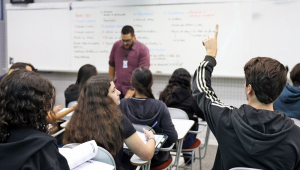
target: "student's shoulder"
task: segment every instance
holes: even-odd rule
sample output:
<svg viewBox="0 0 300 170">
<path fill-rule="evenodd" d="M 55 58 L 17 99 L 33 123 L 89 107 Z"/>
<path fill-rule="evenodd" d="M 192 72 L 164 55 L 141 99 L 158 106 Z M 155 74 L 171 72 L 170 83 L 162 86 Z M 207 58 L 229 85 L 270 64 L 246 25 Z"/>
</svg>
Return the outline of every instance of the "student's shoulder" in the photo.
<svg viewBox="0 0 300 170">
<path fill-rule="evenodd" d="M 66 92 L 78 91 L 79 89 L 79 85 L 77 84 L 73 84 L 69 85 L 65 91 Z"/>
<path fill-rule="evenodd" d="M 166 104 L 162 101 L 160 100 L 149 98 L 148 97 L 147 102 L 151 103 L 157 108 L 167 108 Z"/>
</svg>

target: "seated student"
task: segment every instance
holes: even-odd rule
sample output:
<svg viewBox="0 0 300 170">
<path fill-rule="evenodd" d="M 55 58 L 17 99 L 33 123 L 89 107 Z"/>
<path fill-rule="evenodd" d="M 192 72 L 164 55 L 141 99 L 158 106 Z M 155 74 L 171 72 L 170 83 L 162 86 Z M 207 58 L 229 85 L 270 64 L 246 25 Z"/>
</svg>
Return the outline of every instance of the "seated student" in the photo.
<svg viewBox="0 0 300 170">
<path fill-rule="evenodd" d="M 95 140 L 98 145 L 109 151 L 114 158 L 117 170 L 127 170 L 130 166 L 130 160 L 127 154 L 123 154 L 123 141 L 127 145 L 130 150 L 142 159 L 147 160 L 151 159 L 155 150 L 155 142 L 153 132 L 144 129 L 148 143 L 145 145 L 136 132 L 136 131 L 131 123 L 121 112 L 117 105 L 121 104 L 119 99 L 120 91 L 116 89 L 113 81 L 109 78 L 105 76 L 93 76 L 87 81 L 82 90 L 78 99 L 78 104 L 66 128 L 63 140 L 64 144 L 73 143 L 82 143 L 91 140 Z"/>
<path fill-rule="evenodd" d="M 241 106 L 239 109 L 223 104 L 216 95 L 211 86 L 211 76 L 213 69 L 216 64 L 218 26 L 216 26 L 216 32 L 214 37 L 207 38 L 202 42 L 205 46 L 207 55 L 196 71 L 193 80 L 193 95 L 196 99 L 200 108 L 204 112 L 208 125 L 218 141 L 218 148 L 214 165 L 212 170 L 227 170 L 234 167 L 248 167 L 262 169 L 283 169 L 285 170 L 300 169 L 300 128 L 294 124 L 292 120 L 282 112 L 273 109 L 273 103 L 282 91 L 286 83 L 287 69 L 277 60 L 265 57 L 256 57 L 247 62 L 244 67 L 245 77 L 245 91 L 248 103 Z"/>
<path fill-rule="evenodd" d="M 135 97 L 129 98 L 125 98 L 121 100 L 120 108 L 123 114 L 125 114 L 131 122 L 131 123 L 151 126 L 157 121 L 157 125 L 153 128 L 156 133 L 164 133 L 169 136 L 167 140 L 163 146 L 170 146 L 171 144 L 176 142 L 178 138 L 177 133 L 171 120 L 170 114 L 165 104 L 161 101 L 154 99 L 151 88 L 153 83 L 153 79 L 152 74 L 150 70 L 144 67 L 137 67 L 133 72 L 131 80 L 133 88 L 135 92 Z M 160 165 L 169 159 L 170 159 L 170 152 L 160 152 L 155 155 L 151 161 L 151 167 L 155 167 Z"/>
<path fill-rule="evenodd" d="M 274 103 L 274 109 L 283 112 L 288 116 L 292 118 L 295 118 L 300 120 L 300 63 L 299 63 L 291 70 L 290 75 L 290 77 L 292 81 L 293 85 L 294 86 L 292 86 L 287 83 L 283 91 L 276 101 Z"/>
<path fill-rule="evenodd" d="M 18 63 L 13 64 L 10 68 L 9 70 L 20 69 L 25 69 L 29 71 L 33 71 L 35 72 L 38 70 L 34 68 L 34 66 L 28 63 L 16 62 Z M 6 72 L 4 75 L 0 76 L 0 83 L 1 81 L 7 74 Z"/>
<path fill-rule="evenodd" d="M 68 104 L 73 101 L 77 101 L 80 92 L 87 80 L 92 76 L 98 75 L 97 74 L 97 70 L 95 66 L 89 64 L 85 64 L 87 65 L 84 65 L 79 69 L 76 82 L 75 84 L 71 84 L 65 91 L 64 93 L 65 97 L 65 102 L 67 108 L 68 106 Z"/>
<path fill-rule="evenodd" d="M 196 131 L 198 130 L 198 116 L 199 117 L 204 120 L 205 120 L 202 110 L 199 107 L 196 100 L 195 99 L 192 95 L 191 86 L 191 76 L 189 72 L 185 69 L 183 68 L 179 68 L 174 71 L 165 89 L 160 93 L 159 100 L 163 101 L 167 106 L 168 107 L 177 108 L 182 110 L 186 112 L 190 120 L 194 120 L 195 122 L 194 126 L 190 129 Z M 195 141 L 197 134 L 192 134 L 188 133 L 185 137 L 182 148 L 187 148 L 191 146 Z M 187 162 L 191 159 L 185 158 L 185 162 L 188 167 L 190 163 L 191 162 Z M 194 117 L 195 114 L 197 117 Z"/>
<path fill-rule="evenodd" d="M 13 170 L 34 169 L 65 170 L 69 168 L 67 161 L 58 151 L 58 147 L 54 138 L 47 134 L 49 121 L 47 120 L 48 112 L 50 113 L 55 102 L 55 89 L 49 80 L 46 79 L 36 73 L 24 69 L 14 71 L 5 77 L 0 84 L 0 161 L 1 169 Z M 53 117 L 53 113 L 49 115 Z"/>
</svg>

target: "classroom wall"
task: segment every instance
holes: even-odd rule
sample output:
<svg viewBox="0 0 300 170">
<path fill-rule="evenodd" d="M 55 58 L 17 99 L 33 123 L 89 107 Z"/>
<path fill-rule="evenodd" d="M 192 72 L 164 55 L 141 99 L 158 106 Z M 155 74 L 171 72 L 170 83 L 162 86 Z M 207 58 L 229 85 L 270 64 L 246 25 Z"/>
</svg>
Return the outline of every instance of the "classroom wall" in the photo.
<svg viewBox="0 0 300 170">
<path fill-rule="evenodd" d="M 246 98 L 244 94 L 244 78 L 216 78 L 216 77 L 212 79 L 212 85 L 217 95 L 225 104 L 229 104 L 238 107 L 242 104 L 247 103 Z M 40 74 L 47 78 L 52 82 L 56 89 L 56 104 L 65 106 L 64 91 L 68 86 L 76 81 L 77 75 L 76 73 L 61 73 L 53 72 L 51 73 L 42 73 Z M 2 69 L 7 68 L 5 64 L 6 46 L 6 31 L 5 33 L 6 21 L 0 21 L 0 74 L 7 72 Z M 165 87 L 170 77 L 171 76 L 164 76 L 154 75 L 153 93 L 155 96 L 155 98 L 158 98 L 159 94 Z M 62 2 L 59 0 L 35 0 L 35 3 L 52 2 Z M 204 138 L 206 134 L 201 134 L 199 138 Z M 210 135 L 210 139 L 214 139 L 214 135 Z M 9 3 L 9 0 L 4 0 L 8 3 Z M 39 66 L 37 65 L 34 67 L 39 68 Z M 204 58 L 204 53 L 203 56 L 198 56 Z M 106 73 L 102 75 L 107 75 Z M 64 0 L 69 1 L 71 0 Z"/>
<path fill-rule="evenodd" d="M 4 74 L 5 72 L 6 71 L 2 69 L 5 68 L 6 59 L 5 54 L 6 56 L 6 32 L 5 25 L 6 27 L 5 21 L 1 21 L 0 19 L 0 75 Z"/>
</svg>

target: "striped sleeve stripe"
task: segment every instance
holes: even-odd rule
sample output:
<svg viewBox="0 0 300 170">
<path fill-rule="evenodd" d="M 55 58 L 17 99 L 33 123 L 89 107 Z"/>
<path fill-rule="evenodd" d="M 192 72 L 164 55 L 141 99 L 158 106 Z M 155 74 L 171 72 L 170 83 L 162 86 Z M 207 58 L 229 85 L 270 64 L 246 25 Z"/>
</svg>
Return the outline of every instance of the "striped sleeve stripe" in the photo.
<svg viewBox="0 0 300 170">
<path fill-rule="evenodd" d="M 210 90 L 206 85 L 205 78 L 205 68 L 209 62 L 210 61 L 203 61 L 202 63 L 201 61 L 199 68 L 198 66 L 197 72 L 196 83 L 199 91 L 201 92 L 205 92 L 206 94 L 206 96 L 205 97 L 211 100 L 213 105 L 220 107 L 226 107 L 230 109 L 233 109 L 233 107 L 228 105 L 224 105 L 217 97 L 214 92 L 215 91 Z M 200 76 L 201 75 L 203 76 Z"/>
</svg>

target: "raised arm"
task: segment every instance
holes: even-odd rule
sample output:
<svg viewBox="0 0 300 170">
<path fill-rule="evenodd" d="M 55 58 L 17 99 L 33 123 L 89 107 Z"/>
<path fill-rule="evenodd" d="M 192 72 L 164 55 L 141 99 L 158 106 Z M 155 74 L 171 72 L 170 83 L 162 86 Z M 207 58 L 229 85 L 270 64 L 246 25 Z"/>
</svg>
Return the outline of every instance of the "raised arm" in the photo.
<svg viewBox="0 0 300 170">
<path fill-rule="evenodd" d="M 205 46 L 207 54 L 196 71 L 193 78 L 192 91 L 193 89 L 193 95 L 197 101 L 198 105 L 203 112 L 205 116 L 207 122 L 210 128 L 215 135 L 219 120 L 223 113 L 229 113 L 228 110 L 232 110 L 233 108 L 232 106 L 224 105 L 217 96 L 211 86 L 211 75 L 213 71 L 214 66 L 216 66 L 216 62 L 215 58 L 217 54 L 217 43 L 218 29 L 218 25 L 216 25 L 216 31 L 214 37 L 209 37 L 202 41 L 204 46 Z"/>
</svg>

